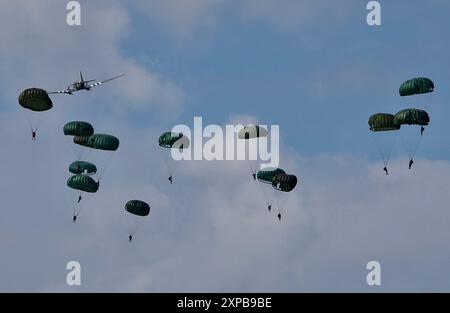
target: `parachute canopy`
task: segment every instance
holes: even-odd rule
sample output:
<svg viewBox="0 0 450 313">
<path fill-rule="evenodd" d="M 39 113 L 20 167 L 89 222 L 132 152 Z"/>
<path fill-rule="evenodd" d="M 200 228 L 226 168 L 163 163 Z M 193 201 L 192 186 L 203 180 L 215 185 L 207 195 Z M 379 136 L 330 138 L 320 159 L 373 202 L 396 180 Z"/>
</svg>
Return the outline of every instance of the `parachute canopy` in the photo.
<svg viewBox="0 0 450 313">
<path fill-rule="evenodd" d="M 391 114 L 383 113 L 378 113 L 373 115 L 369 118 L 368 123 L 370 127 L 370 130 L 375 132 L 382 131 L 390 131 L 399 130 L 401 126 L 401 125 L 396 123 L 395 120 L 395 116 Z"/>
<path fill-rule="evenodd" d="M 257 179 L 261 182 L 269 184 L 272 184 L 273 178 L 275 175 L 280 174 L 285 174 L 285 171 L 279 168 L 268 167 L 270 168 L 265 168 L 257 172 Z"/>
<path fill-rule="evenodd" d="M 89 147 L 88 144 L 89 136 L 75 136 L 73 139 L 73 141 L 75 144 L 87 147 Z"/>
<path fill-rule="evenodd" d="M 37 88 L 29 88 L 31 89 L 26 89 L 22 91 L 18 98 L 19 104 L 23 107 L 32 111 L 40 112 L 49 110 L 53 107 L 53 103 L 48 95 L 47 91 Z"/>
<path fill-rule="evenodd" d="M 297 178 L 295 175 L 283 174 L 278 174 L 273 177 L 272 182 L 272 187 L 280 191 L 287 192 L 293 191 L 292 190 L 296 187 L 297 183 Z"/>
<path fill-rule="evenodd" d="M 83 161 L 74 161 L 69 167 L 69 171 L 74 174 L 78 175 L 79 174 L 83 174 L 92 175 L 96 173 L 97 171 L 97 169 L 95 165 L 91 163 Z"/>
<path fill-rule="evenodd" d="M 126 211 L 134 215 L 141 216 L 145 216 L 149 215 L 150 211 L 150 206 L 146 203 L 142 201 L 138 200 L 131 200 L 126 203 L 125 208 Z"/>
<path fill-rule="evenodd" d="M 241 129 L 238 134 L 238 138 L 241 139 L 250 139 L 262 137 L 267 137 L 268 134 L 266 129 L 258 125 L 248 125 Z"/>
<path fill-rule="evenodd" d="M 189 138 L 185 136 L 181 133 L 168 132 L 164 132 L 159 138 L 158 142 L 161 147 L 173 149 L 187 149 L 189 146 L 189 142 L 190 144 Z"/>
<path fill-rule="evenodd" d="M 411 109 L 405 109 L 398 112 L 395 116 L 394 121 L 396 124 L 403 125 L 416 125 L 425 126 L 429 124 L 430 120 L 429 116 L 427 112 L 423 110 L 410 108 Z"/>
<path fill-rule="evenodd" d="M 90 176 L 84 175 L 75 175 L 71 177 L 70 177 L 67 182 L 67 186 L 73 189 L 83 191 L 89 193 L 95 193 L 98 191 L 99 187 L 99 183 L 94 181 Z"/>
<path fill-rule="evenodd" d="M 402 84 L 399 89 L 400 96 L 409 96 L 433 92 L 435 87 L 433 81 L 427 78 L 421 77 L 419 78 L 414 78 L 403 83 Z"/>
<path fill-rule="evenodd" d="M 88 147 L 99 150 L 112 151 L 116 151 L 119 147 L 120 143 L 119 139 L 111 135 L 105 134 L 95 134 L 89 137 L 88 136 L 87 145 Z M 83 141 L 84 143 L 84 138 Z"/>
<path fill-rule="evenodd" d="M 92 125 L 86 122 L 80 121 L 73 121 L 66 124 L 65 125 L 63 129 L 64 133 L 64 135 L 69 136 L 90 136 L 94 134 L 94 129 Z"/>
</svg>

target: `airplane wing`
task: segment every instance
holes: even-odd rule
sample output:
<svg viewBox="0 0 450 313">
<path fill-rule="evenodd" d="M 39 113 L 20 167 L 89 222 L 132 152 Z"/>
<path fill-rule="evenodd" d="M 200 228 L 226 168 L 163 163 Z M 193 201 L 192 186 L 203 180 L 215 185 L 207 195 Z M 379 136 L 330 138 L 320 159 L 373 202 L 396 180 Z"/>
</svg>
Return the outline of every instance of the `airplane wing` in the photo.
<svg viewBox="0 0 450 313">
<path fill-rule="evenodd" d="M 116 76 L 106 80 L 97 82 L 88 86 L 90 88 L 92 88 L 98 86 L 102 84 L 113 80 L 121 77 L 125 75 L 123 74 Z"/>
<path fill-rule="evenodd" d="M 62 91 L 48 92 L 46 93 L 49 94 L 73 94 L 71 93 L 75 91 L 70 90 L 60 90 Z"/>
</svg>

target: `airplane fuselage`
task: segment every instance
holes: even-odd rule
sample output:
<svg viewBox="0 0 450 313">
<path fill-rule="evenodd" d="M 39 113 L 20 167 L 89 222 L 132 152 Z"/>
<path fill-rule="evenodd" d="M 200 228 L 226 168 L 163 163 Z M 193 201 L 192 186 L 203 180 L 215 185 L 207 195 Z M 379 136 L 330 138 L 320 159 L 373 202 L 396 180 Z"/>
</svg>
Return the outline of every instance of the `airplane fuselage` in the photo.
<svg viewBox="0 0 450 313">
<path fill-rule="evenodd" d="M 70 87 L 69 85 L 68 90 L 75 91 L 86 90 L 90 90 L 90 89 L 87 82 L 74 82 Z"/>
</svg>

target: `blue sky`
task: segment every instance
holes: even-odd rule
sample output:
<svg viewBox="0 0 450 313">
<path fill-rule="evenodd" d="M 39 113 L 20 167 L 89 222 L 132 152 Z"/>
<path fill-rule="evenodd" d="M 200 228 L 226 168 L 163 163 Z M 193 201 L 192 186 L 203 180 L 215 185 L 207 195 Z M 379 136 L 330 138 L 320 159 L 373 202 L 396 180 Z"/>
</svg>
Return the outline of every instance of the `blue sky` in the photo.
<svg viewBox="0 0 450 313">
<path fill-rule="evenodd" d="M 351 0 L 331 2 L 297 0 L 225 1 L 190 0 L 82 1 L 82 24 L 79 28 L 65 25 L 65 4 L 58 0 L 21 1 L 0 3 L 0 40 L 8 44 L 0 46 L 0 73 L 5 79 L 0 89 L 0 137 L 5 148 L 0 155 L 4 179 L 1 183 L 0 246 L 5 257 L 0 260 L 0 290 L 5 291 L 424 291 L 449 291 L 446 273 L 450 256 L 446 248 L 450 233 L 447 188 L 450 175 L 450 158 L 448 113 L 450 53 L 448 12 L 450 8 L 448 1 L 382 1 L 382 27 L 369 27 L 366 23 L 366 1 Z M 160 133 L 179 123 L 192 125 L 194 116 L 202 116 L 205 124 L 224 124 L 237 119 L 257 119 L 263 124 L 280 124 L 282 141 L 282 167 L 299 176 L 300 183 L 287 202 L 286 217 L 281 224 L 265 208 L 265 191 L 249 180 L 248 167 L 241 162 L 193 162 L 181 165 L 174 186 L 169 186 L 156 141 Z M 121 139 L 121 146 L 107 171 L 99 194 L 91 197 L 76 226 L 71 223 L 70 195 L 66 187 L 67 167 L 75 157 L 61 130 L 66 122 L 79 119 L 92 122 L 97 131 L 115 134 Z M 408 172 L 406 156 L 399 144 L 393 154 L 390 177 L 385 177 L 376 147 L 370 137 L 367 120 L 374 112 L 395 112 L 407 106 L 421 106 L 428 102 L 431 121 L 417 156 L 414 171 Z M 52 90 L 62 89 L 75 79 L 81 69 L 87 78 L 103 79 L 124 71 L 127 76 L 86 94 L 53 96 L 54 109 L 41 115 L 43 122 L 36 143 L 31 143 L 28 122 L 16 103 L 20 90 L 34 86 Z M 150 202 L 153 211 L 143 224 L 132 245 L 128 245 L 123 204 L 134 197 Z M 402 81 L 418 76 L 431 77 L 437 86 L 435 94 L 403 99 L 397 93 Z M 82 288 L 71 288 L 65 285 L 65 263 L 79 259 L 85 274 Z M 373 290 L 365 284 L 365 265 L 376 258 L 383 266 L 383 286 Z"/>
<path fill-rule="evenodd" d="M 133 11 L 132 27 L 136 31 L 121 41 L 124 52 L 138 59 L 153 58 L 152 68 L 172 78 L 187 91 L 185 109 L 179 121 L 190 121 L 193 115 L 201 115 L 212 123 L 224 123 L 230 114 L 256 114 L 263 122 L 280 124 L 285 138 L 303 154 L 332 153 L 355 153 L 362 156 L 371 153 L 371 141 L 367 139 L 367 116 L 380 111 L 394 112 L 416 99 L 401 99 L 398 95 L 398 88 L 401 82 L 415 76 L 428 76 L 433 78 L 437 86 L 436 94 L 428 98 L 432 103 L 431 112 L 438 112 L 433 118 L 432 130 L 434 134 L 448 132 L 447 126 L 439 118 L 445 106 L 444 100 L 448 96 L 446 88 L 439 88 L 440 82 L 445 82 L 448 74 L 442 71 L 449 49 L 449 44 L 439 38 L 445 38 L 448 24 L 445 8 L 446 4 L 437 2 L 434 6 L 420 1 L 405 3 L 382 3 L 382 27 L 368 27 L 365 21 L 365 2 L 352 6 L 345 19 L 327 21 L 330 17 L 324 13 L 314 22 L 303 27 L 293 26 L 281 29 L 270 23 L 242 20 L 231 6 L 218 13 L 220 21 L 214 29 L 197 33 L 191 38 L 180 41 L 157 27 L 148 27 L 148 21 L 140 13 Z M 423 153 L 432 158 L 445 158 L 449 156 L 447 149 L 442 149 L 440 136 L 430 136 L 424 146 Z M 318 98 L 317 84 L 320 84 L 324 94 Z M 338 3 L 329 5 L 331 11 Z"/>
</svg>

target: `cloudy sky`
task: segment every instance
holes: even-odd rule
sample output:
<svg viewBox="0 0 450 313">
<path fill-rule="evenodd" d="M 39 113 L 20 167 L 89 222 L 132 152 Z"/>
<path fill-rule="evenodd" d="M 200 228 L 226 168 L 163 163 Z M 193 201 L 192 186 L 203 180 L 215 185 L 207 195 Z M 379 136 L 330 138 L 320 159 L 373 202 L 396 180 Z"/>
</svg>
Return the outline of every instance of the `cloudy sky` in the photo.
<svg viewBox="0 0 450 313">
<path fill-rule="evenodd" d="M 3 79 L 0 88 L 0 170 L 0 291 L 75 292 L 98 291 L 129 292 L 150 291 L 200 292 L 401 291 L 450 291 L 449 251 L 450 229 L 450 177 L 449 110 L 450 89 L 445 86 L 450 79 L 449 2 L 445 0 L 382 1 L 382 27 L 369 27 L 366 22 L 366 1 L 248 0 L 142 0 L 130 1 L 108 0 L 82 1 L 82 26 L 73 27 L 66 25 L 66 0 L 18 0 L 0 2 L 0 73 Z M 300 183 L 287 200 L 281 224 L 265 207 L 268 190 L 251 181 L 247 162 L 185 162 L 177 168 L 175 184 L 170 187 L 157 140 L 159 134 L 180 123 L 192 125 L 194 116 L 202 116 L 206 125 L 250 120 L 281 126 L 281 167 L 299 177 Z M 77 223 L 72 224 L 72 194 L 66 186 L 68 165 L 76 158 L 71 145 L 62 133 L 63 124 L 74 119 L 90 121 L 97 131 L 117 135 L 122 143 L 103 176 L 99 193 L 89 197 Z M 413 172 L 407 169 L 408 159 L 400 143 L 393 149 L 389 178 L 382 171 L 383 166 L 367 125 L 369 115 L 379 112 L 395 112 L 407 106 L 427 107 L 432 120 L 417 154 Z M 57 91 L 76 79 L 81 69 L 87 78 L 107 78 L 121 72 L 127 76 L 90 92 L 52 96 L 55 108 L 34 118 L 19 108 L 17 97 L 21 90 L 34 86 Z M 132 244 L 127 243 L 127 219 L 123 206 L 129 199 L 142 199 L 151 204 L 151 215 L 142 222 Z M 400 83 L 415 76 L 431 77 L 437 86 L 435 94 L 402 100 L 397 94 Z M 369 287 L 366 283 L 366 264 L 374 259 L 382 264 L 382 287 Z M 66 263 L 74 259 L 82 263 L 82 286 L 66 286 Z M 39 123 L 38 141 L 31 143 L 30 118 Z"/>
</svg>

